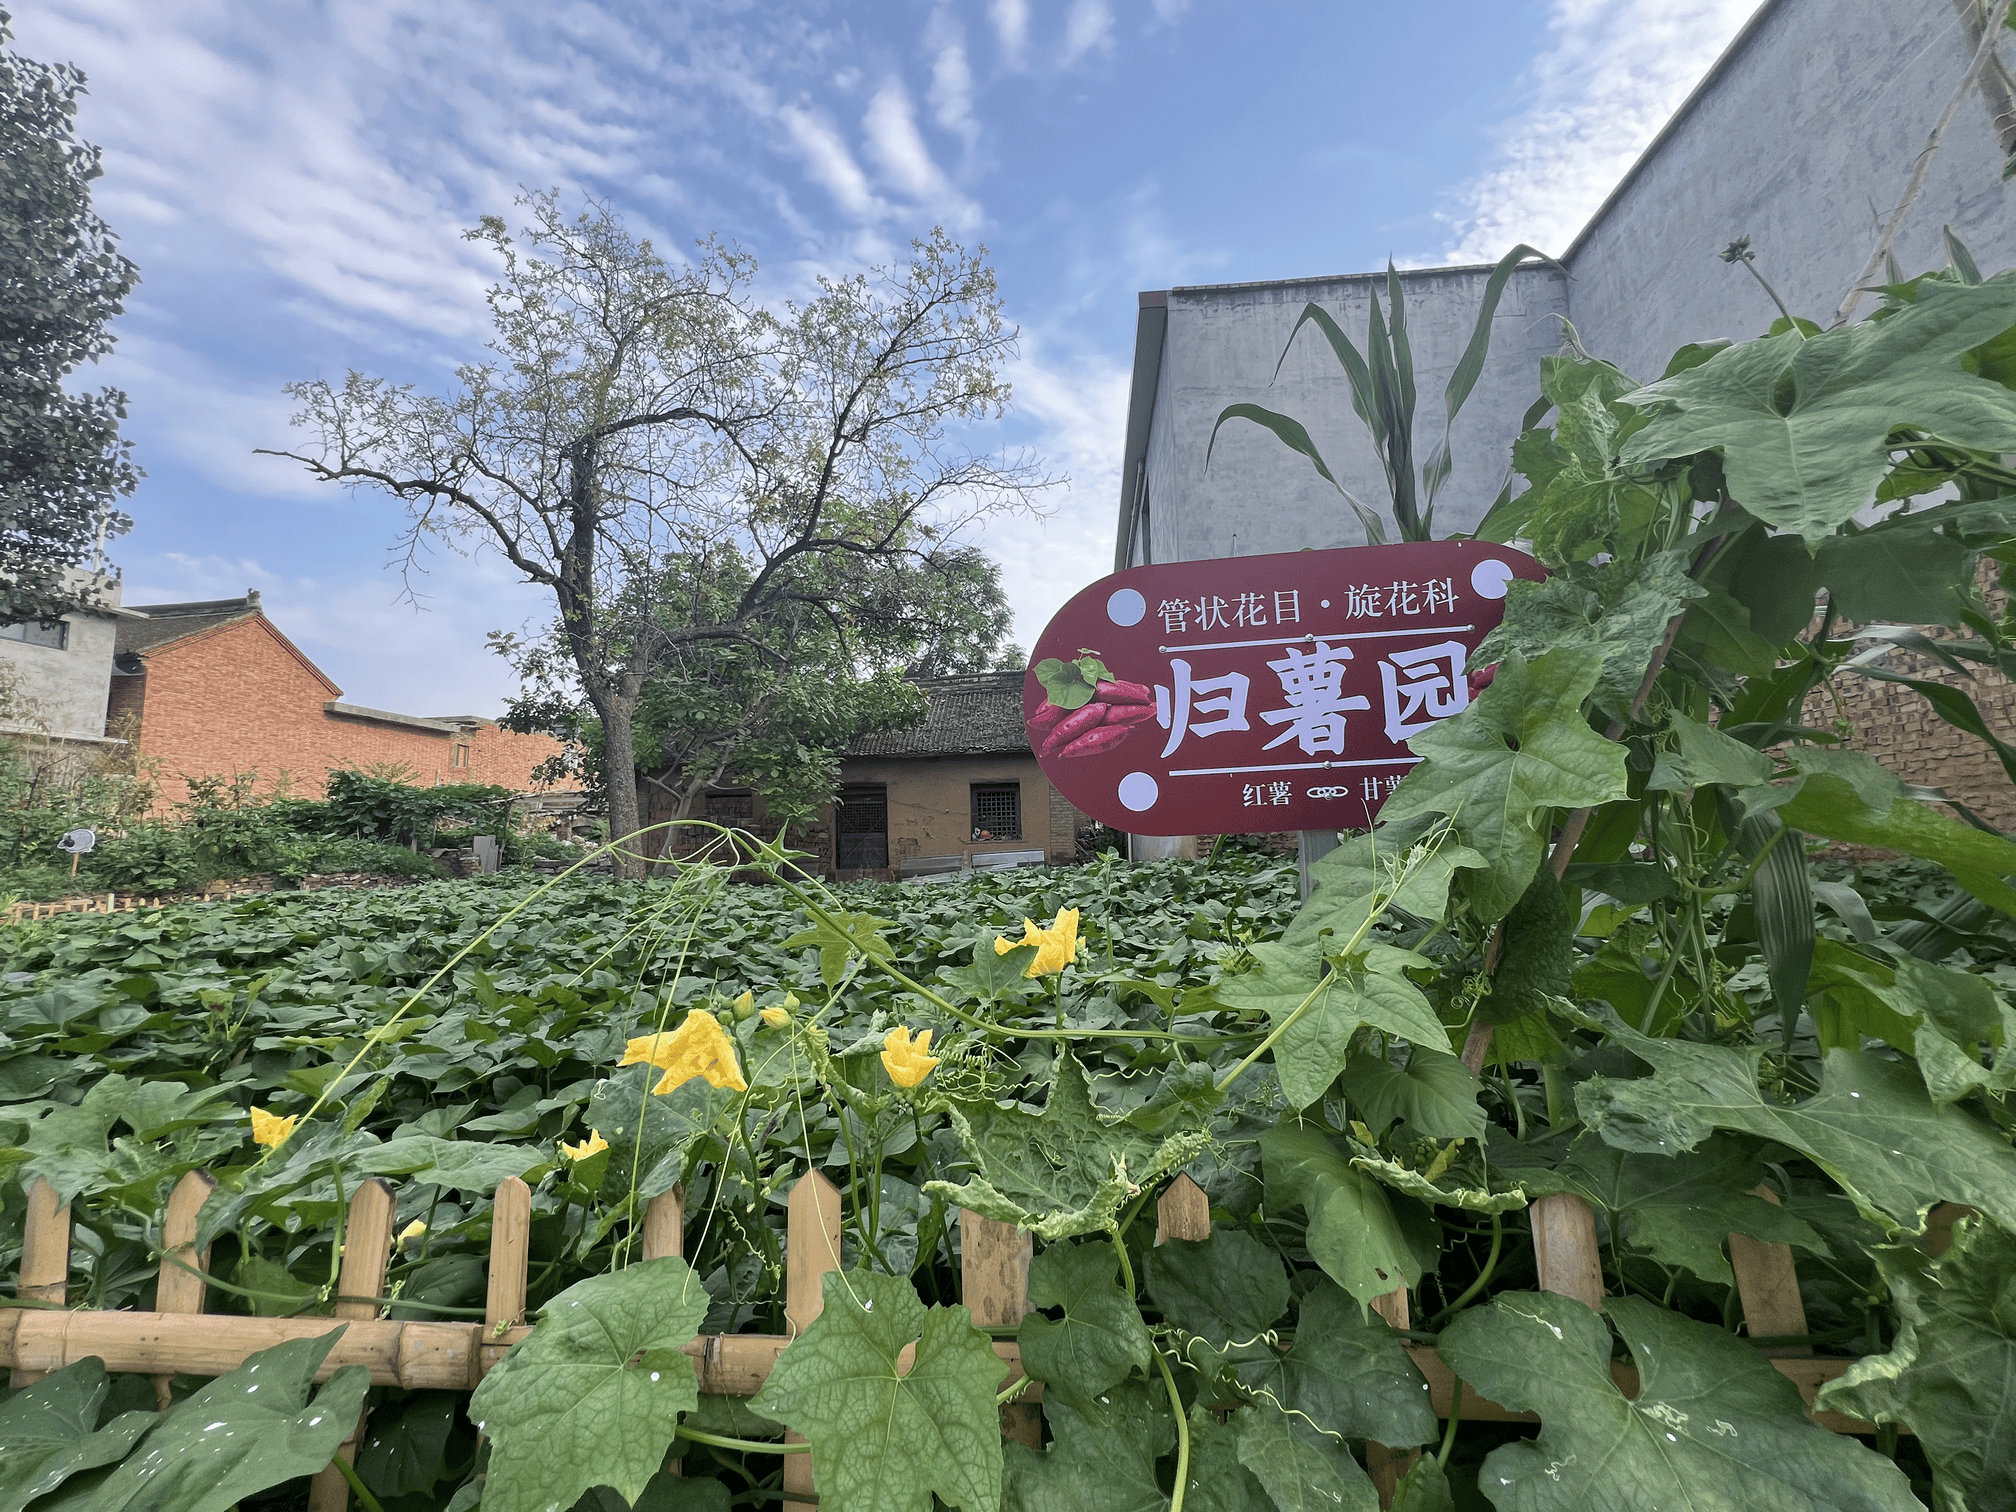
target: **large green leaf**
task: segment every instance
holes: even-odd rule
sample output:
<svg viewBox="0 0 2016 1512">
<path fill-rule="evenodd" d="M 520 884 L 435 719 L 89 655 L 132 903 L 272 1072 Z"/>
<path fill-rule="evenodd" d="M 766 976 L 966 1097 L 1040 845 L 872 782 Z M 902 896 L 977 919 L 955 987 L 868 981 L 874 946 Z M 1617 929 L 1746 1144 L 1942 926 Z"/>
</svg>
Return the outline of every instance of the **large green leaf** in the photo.
<svg viewBox="0 0 2016 1512">
<path fill-rule="evenodd" d="M 963 1187 L 939 1180 L 926 1183 L 924 1191 L 994 1219 L 1015 1224 L 1051 1241 L 1108 1228 L 1132 1193 L 1185 1164 L 1205 1147 L 1207 1136 L 1198 1130 L 1154 1140 L 1127 1121 L 1105 1119 L 1092 1101 L 1083 1069 L 1067 1049 L 1060 1052 L 1042 1113 L 992 1103 L 954 1104 L 951 1117 L 962 1144 L 978 1170 Z"/>
<path fill-rule="evenodd" d="M 1166 1512 L 1169 1502 L 1157 1479 L 1156 1462 L 1175 1442 L 1175 1422 L 1168 1413 L 1161 1383 L 1128 1382 L 1094 1397 L 1064 1391 L 1047 1391 L 1042 1408 L 1053 1439 L 1047 1450 L 1035 1452 L 1018 1443 L 1005 1445 L 1003 1503 L 1008 1512 L 1145 1512 Z"/>
<path fill-rule="evenodd" d="M 1881 1257 L 1901 1325 L 1891 1352 L 1859 1359 L 1845 1375 L 1823 1387 L 1819 1405 L 1881 1423 L 1902 1423 L 1917 1435 L 1934 1470 L 1936 1506 L 1981 1511 L 2016 1506 L 2016 1239 L 1992 1224 L 1965 1222 L 1955 1227 L 1951 1248 L 1930 1267 L 1914 1251 Z"/>
<path fill-rule="evenodd" d="M 1392 1123 L 1401 1122 L 1414 1134 L 1440 1139 L 1482 1138 L 1486 1125 L 1485 1113 L 1477 1101 L 1479 1080 L 1458 1057 L 1418 1044 L 1410 1049 L 1404 1066 L 1396 1066 L 1389 1056 L 1366 1053 L 1353 1054 L 1343 1072 L 1342 1089 L 1359 1117 L 1374 1131 L 1383 1133 Z"/>
<path fill-rule="evenodd" d="M 1472 666 L 1495 664 L 1514 652 L 1531 660 L 1557 648 L 1587 649 L 1601 656 L 1601 669 L 1590 693 L 1598 707 L 1614 717 L 1625 716 L 1674 615 L 1708 591 L 1688 576 L 1685 552 L 1669 550 L 1641 562 L 1610 561 L 1596 566 L 1575 567 L 1541 581 L 1517 580 L 1510 584 L 1503 618 L 1471 656 Z"/>
<path fill-rule="evenodd" d="M 697 1407 L 698 1393 L 692 1363 L 680 1348 L 697 1335 L 711 1299 L 683 1259 L 666 1256 L 580 1282 L 550 1300 L 535 1328 L 484 1379 L 470 1402 L 469 1414 L 493 1443 L 483 1505 L 491 1512 L 541 1512 L 553 1505 L 568 1507 L 592 1487 L 605 1484 L 633 1502 L 664 1461 L 678 1416 Z"/>
<path fill-rule="evenodd" d="M 933 1494 L 966 1512 L 995 1512 L 1001 1501 L 1003 1474 L 1001 1435 L 994 1395 L 1005 1372 L 986 1335 L 974 1328 L 964 1306 L 925 1308 L 906 1279 L 860 1270 L 828 1273 L 822 1280 L 823 1311 L 781 1355 L 751 1407 L 803 1434 L 812 1446 L 822 1502 L 840 1512 L 928 1512 Z M 899 1367 L 899 1354 L 915 1343 L 915 1362 L 906 1373 Z"/>
<path fill-rule="evenodd" d="M 14 1394 L 0 1408 L 0 1505 L 19 1509 L 76 1473 L 119 1461 L 156 1421 L 155 1413 L 127 1411 L 100 1428 L 97 1420 L 110 1384 L 101 1360 L 92 1356 L 69 1366 Z"/>
<path fill-rule="evenodd" d="M 1307 1244 L 1311 1257 L 1335 1281 L 1362 1304 L 1419 1280 L 1423 1270 L 1380 1183 L 1356 1169 L 1321 1130 L 1309 1126 L 1281 1125 L 1259 1136 L 1270 1208 L 1302 1205 L 1308 1217 Z"/>
<path fill-rule="evenodd" d="M 1241 1229 L 1219 1229 L 1203 1241 L 1170 1240 L 1155 1247 L 1145 1259 L 1148 1293 L 1171 1323 L 1222 1348 L 1228 1343 L 1252 1340 L 1273 1328 L 1286 1311 L 1291 1297 L 1281 1255 Z"/>
<path fill-rule="evenodd" d="M 1192 1405 L 1188 1415 L 1190 1446 L 1189 1472 L 1184 1505 L 1187 1512 L 1277 1512 L 1265 1489 L 1242 1461 L 1237 1433 L 1202 1405 Z"/>
<path fill-rule="evenodd" d="M 1455 842 L 1442 821 L 1425 814 L 1407 823 L 1383 823 L 1364 834 L 1349 836 L 1310 867 L 1311 894 L 1280 937 L 1283 945 L 1335 953 L 1357 939 L 1367 922 L 1388 907 L 1431 923 L 1446 918 L 1449 886 L 1457 869 L 1482 868 L 1488 863 L 1474 851 Z"/>
<path fill-rule="evenodd" d="M 1808 1421 L 1798 1389 L 1742 1340 L 1634 1297 L 1611 1298 L 1605 1308 L 1638 1361 L 1642 1384 L 1635 1400 L 1623 1396 L 1610 1377 L 1611 1337 L 1602 1315 L 1570 1298 L 1538 1293 L 1502 1293 L 1488 1306 L 1463 1311 L 1440 1335 L 1437 1352 L 1465 1382 L 1508 1409 L 1537 1411 L 1543 1420 L 1538 1438 L 1497 1447 L 1483 1462 L 1478 1485 L 1501 1512 L 1552 1512 L 1560 1507 L 1620 1512 L 1672 1507 L 1707 1512 L 1920 1512 L 1907 1480 L 1890 1460 Z"/>
<path fill-rule="evenodd" d="M 1823 752 L 1805 748 L 1797 753 L 1806 773 L 1794 793 L 1777 810 L 1787 825 L 1840 842 L 1882 847 L 1940 863 L 1974 896 L 2007 914 L 2016 915 L 2016 891 L 2006 879 L 2016 872 L 2016 841 L 1974 829 L 1909 797 L 1900 780 L 1860 752 L 1828 752 L 1825 770 L 1819 765 Z"/>
<path fill-rule="evenodd" d="M 520 1145 L 446 1139 L 427 1135 L 408 1135 L 387 1142 L 361 1154 L 356 1165 L 366 1174 L 407 1176 L 418 1182 L 485 1195 L 507 1178 L 521 1175 L 549 1161 L 551 1155 L 537 1148 Z"/>
<path fill-rule="evenodd" d="M 1390 822 L 1428 811 L 1451 816 L 1463 841 L 1489 861 L 1489 870 L 1469 883 L 1472 899 L 1487 919 L 1503 918 L 1525 891 L 1541 861 L 1550 811 L 1599 804 L 1625 794 L 1625 750 L 1590 729 L 1579 708 L 1602 671 L 1602 653 L 1585 647 L 1554 650 L 1529 664 L 1517 654 L 1506 657 L 1493 682 L 1468 709 L 1415 738 L 1410 746 L 1423 760 L 1396 790 L 1383 812 Z"/>
<path fill-rule="evenodd" d="M 1396 1447 L 1428 1442 L 1438 1431 L 1427 1384 L 1384 1319 L 1350 1298 L 1338 1286 L 1323 1280 L 1300 1299 L 1292 1347 L 1264 1339 L 1224 1351 L 1218 1364 L 1251 1397 L 1307 1423 L 1329 1439 L 1367 1438 Z"/>
<path fill-rule="evenodd" d="M 1213 991 L 1220 1002 L 1236 1008 L 1265 1011 L 1276 1026 L 1288 1024 L 1272 1051 L 1282 1090 L 1297 1109 L 1320 1099 L 1348 1062 L 1353 1037 L 1366 1026 L 1420 1045 L 1445 1050 L 1450 1040 L 1427 998 L 1404 973 L 1407 967 L 1428 964 L 1422 957 L 1385 945 L 1372 945 L 1349 959 L 1338 955 L 1321 966 L 1312 952 L 1260 942 L 1248 948 L 1260 965 L 1246 974 L 1222 979 Z"/>
<path fill-rule="evenodd" d="M 340 1444 L 355 1429 L 369 1384 L 369 1372 L 362 1366 L 343 1366 L 309 1401 L 314 1375 L 343 1330 L 339 1328 L 318 1338 L 290 1341 L 248 1357 L 239 1368 L 208 1383 L 163 1416 L 135 1453 L 85 1496 L 64 1498 L 64 1512 L 227 1512 L 243 1499 L 326 1467 Z"/>
<path fill-rule="evenodd" d="M 621 1069 L 597 1084 L 588 1102 L 587 1121 L 610 1145 L 602 1189 L 606 1200 L 618 1201 L 633 1192 L 639 1201 L 648 1201 L 683 1181 L 687 1154 L 735 1097 L 731 1089 L 713 1087 L 702 1077 L 691 1078 L 665 1095 L 652 1094 L 650 1089 L 663 1076 L 658 1067 L 642 1064 Z"/>
<path fill-rule="evenodd" d="M 1837 1049 L 1825 1057 L 1821 1091 L 1800 1104 L 1783 1104 L 1765 1097 L 1756 1080 L 1761 1049 L 1744 1050 L 1644 1036 L 1613 1020 L 1606 1026 L 1611 1037 L 1654 1067 L 1656 1075 L 1631 1082 L 1595 1077 L 1576 1088 L 1577 1107 L 1587 1125 L 1612 1146 L 1661 1155 L 1692 1149 L 1716 1129 L 1736 1130 L 1786 1144 L 1818 1162 L 1857 1203 L 1916 1233 L 1930 1207 L 1943 1200 L 1963 1202 L 2016 1229 L 2016 1153 L 2002 1135 L 1957 1107 L 1936 1104 L 1911 1064 Z"/>
<path fill-rule="evenodd" d="M 1259 1482 L 1280 1512 L 1377 1512 L 1377 1490 L 1342 1440 L 1328 1437 L 1300 1419 L 1263 1404 L 1240 1412 L 1237 1422 L 1237 1456 Z"/>
<path fill-rule="evenodd" d="M 1705 363 L 1626 395 L 1626 401 L 1654 412 L 1648 424 L 1624 442 L 1620 453 L 1626 464 L 1647 464 L 1709 450 L 1720 451 L 1731 496 L 1755 517 L 1817 543 L 1848 521 L 1870 500 L 1890 463 L 1889 436 L 1908 426 L 1950 443 L 1996 452 L 2016 451 L 2016 393 L 1964 371 L 1963 354 L 2016 325 L 2016 274 L 2004 273 L 1977 286 L 1928 285 L 1916 302 L 1888 316 L 1809 336 L 1796 330 L 1726 349 Z"/>
<path fill-rule="evenodd" d="M 1582 1196 L 1613 1217 L 1621 1238 L 1667 1264 L 1684 1266 L 1704 1280 L 1730 1286 L 1734 1279 L 1722 1249 L 1730 1233 L 1742 1233 L 1765 1242 L 1793 1244 L 1818 1253 L 1827 1249 L 1819 1234 L 1799 1218 L 1754 1193 L 1764 1174 L 1763 1164 L 1738 1140 L 1725 1135 L 1712 1138 L 1695 1150 L 1666 1155 L 1626 1151 L 1594 1139 L 1582 1138 L 1564 1160 L 1550 1170 L 1520 1170 L 1519 1177 L 1532 1196 L 1568 1190 Z"/>
<path fill-rule="evenodd" d="M 1064 1383 L 1082 1393 L 1094 1394 L 1111 1388 L 1131 1374 L 1150 1370 L 1151 1339 L 1133 1299 L 1119 1286 L 1119 1258 L 1110 1241 L 1050 1244 L 1029 1266 L 1028 1299 L 1036 1309 L 1061 1308 L 1062 1316 L 1054 1321 L 1035 1311 L 1023 1319 L 1018 1336 L 1023 1369 L 1036 1380 Z"/>
</svg>

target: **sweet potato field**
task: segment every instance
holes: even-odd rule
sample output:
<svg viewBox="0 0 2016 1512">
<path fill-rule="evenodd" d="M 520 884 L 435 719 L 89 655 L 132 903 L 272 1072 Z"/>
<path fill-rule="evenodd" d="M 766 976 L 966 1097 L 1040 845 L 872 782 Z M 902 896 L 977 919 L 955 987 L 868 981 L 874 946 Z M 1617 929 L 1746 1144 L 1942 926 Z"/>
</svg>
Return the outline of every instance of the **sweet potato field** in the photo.
<svg viewBox="0 0 2016 1512">
<path fill-rule="evenodd" d="M 1908 788 L 1849 744 L 1828 692 L 1907 646 L 1959 675 L 1921 689 L 1944 718 L 2016 761 L 1965 692 L 1972 672 L 2016 670 L 2004 603 L 1975 597 L 1977 561 L 2016 561 L 2016 275 L 1983 280 L 1956 248 L 1954 267 L 1889 289 L 1875 319 L 1683 350 L 1650 386 L 1577 352 L 1543 365 L 1550 418 L 1519 441 L 1520 476 L 1480 529 L 1530 543 L 1554 576 L 1514 585 L 1465 710 L 1425 734 L 1378 827 L 1326 855 L 1303 902 L 1292 869 L 1253 858 L 1023 872 L 928 888 L 818 887 L 767 850 L 758 887 L 700 862 L 651 883 L 441 883 L 390 895 L 287 897 L 24 924 L 0 933 L 0 1268 L 19 1276 L 0 1344 L 21 1385 L 0 1407 L 0 1504 L 55 1508 L 669 1509 L 815 1505 L 844 1512 L 1499 1508 L 2016 1508 L 2016 1115 L 2015 844 L 1936 791 Z M 278 1339 L 220 1376 L 129 1340 L 191 1336 L 162 1282 L 204 1268 L 215 1337 Z M 1855 870 L 1828 847 L 1906 858 Z"/>
</svg>

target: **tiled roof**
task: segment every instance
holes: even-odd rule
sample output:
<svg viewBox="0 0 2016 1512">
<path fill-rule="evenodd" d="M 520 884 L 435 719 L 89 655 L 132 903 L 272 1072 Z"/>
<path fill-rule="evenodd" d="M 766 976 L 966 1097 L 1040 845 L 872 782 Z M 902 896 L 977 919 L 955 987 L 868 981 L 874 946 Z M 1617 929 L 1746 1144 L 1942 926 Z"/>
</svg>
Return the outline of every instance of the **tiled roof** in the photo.
<svg viewBox="0 0 2016 1512">
<path fill-rule="evenodd" d="M 123 618 L 118 621 L 115 633 L 115 652 L 144 654 L 172 641 L 260 613 L 261 607 L 256 592 L 242 598 L 224 600 L 126 606 L 132 611 L 147 618 Z"/>
<path fill-rule="evenodd" d="M 846 753 L 853 757 L 914 757 L 1029 754 L 1030 748 L 1021 711 L 1024 674 L 1017 671 L 922 679 L 917 684 L 930 703 L 926 720 L 913 728 L 872 733 L 858 738 Z"/>
</svg>

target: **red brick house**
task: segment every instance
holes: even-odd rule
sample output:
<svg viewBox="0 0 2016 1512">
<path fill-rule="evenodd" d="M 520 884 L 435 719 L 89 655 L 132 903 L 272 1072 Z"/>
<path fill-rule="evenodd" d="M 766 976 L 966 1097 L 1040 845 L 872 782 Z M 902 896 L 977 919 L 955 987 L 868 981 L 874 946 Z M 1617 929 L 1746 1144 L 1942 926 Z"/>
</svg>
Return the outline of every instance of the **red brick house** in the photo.
<svg viewBox="0 0 2016 1512">
<path fill-rule="evenodd" d="M 241 599 L 128 606 L 142 616 L 118 621 L 107 713 L 107 731 L 133 739 L 142 755 L 157 764 L 164 808 L 186 797 L 188 777 L 256 772 L 265 791 L 285 776 L 302 796 L 318 795 L 332 770 L 404 764 L 417 784 L 482 783 L 527 791 L 533 769 L 562 748 L 549 737 L 504 731 L 494 721 L 471 715 L 413 716 L 345 703 L 340 689 L 265 616 L 256 589 Z"/>
</svg>

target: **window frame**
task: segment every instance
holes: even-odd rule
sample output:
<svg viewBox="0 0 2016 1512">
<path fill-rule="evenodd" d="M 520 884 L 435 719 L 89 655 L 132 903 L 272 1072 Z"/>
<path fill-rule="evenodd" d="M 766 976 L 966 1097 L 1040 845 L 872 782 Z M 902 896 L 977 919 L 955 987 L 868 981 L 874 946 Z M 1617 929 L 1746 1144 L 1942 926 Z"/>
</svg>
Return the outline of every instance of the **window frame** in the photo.
<svg viewBox="0 0 2016 1512">
<path fill-rule="evenodd" d="M 58 651 L 68 651 L 69 621 L 60 619 L 48 624 L 33 620 L 15 621 L 0 625 L 0 639 Z"/>
<path fill-rule="evenodd" d="M 969 843 L 987 843 L 1006 840 L 1021 841 L 1023 837 L 1022 781 L 1018 780 L 994 780 L 969 783 Z M 1012 832 L 1005 830 L 996 823 L 984 821 L 982 811 L 983 795 L 990 798 L 1008 798 L 1013 804 Z M 983 829 L 988 833 L 985 841 L 980 838 Z"/>
</svg>

